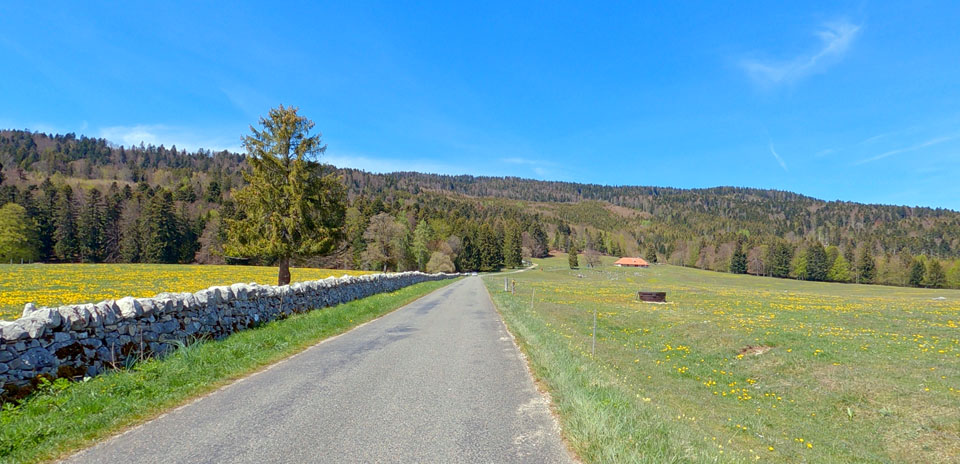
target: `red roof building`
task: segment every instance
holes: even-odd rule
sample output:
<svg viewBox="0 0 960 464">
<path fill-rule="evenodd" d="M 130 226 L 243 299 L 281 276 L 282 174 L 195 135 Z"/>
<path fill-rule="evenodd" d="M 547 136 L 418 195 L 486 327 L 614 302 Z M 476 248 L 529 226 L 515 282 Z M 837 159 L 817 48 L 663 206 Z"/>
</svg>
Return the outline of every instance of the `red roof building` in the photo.
<svg viewBox="0 0 960 464">
<path fill-rule="evenodd" d="M 613 264 L 619 267 L 649 267 L 649 263 L 645 260 L 641 258 L 622 257 Z"/>
</svg>

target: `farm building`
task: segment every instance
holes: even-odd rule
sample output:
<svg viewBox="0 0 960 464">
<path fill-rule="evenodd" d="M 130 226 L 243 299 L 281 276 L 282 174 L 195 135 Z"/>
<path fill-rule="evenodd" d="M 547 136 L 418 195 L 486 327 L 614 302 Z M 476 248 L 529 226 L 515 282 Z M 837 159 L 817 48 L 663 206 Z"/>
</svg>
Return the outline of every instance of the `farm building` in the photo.
<svg viewBox="0 0 960 464">
<path fill-rule="evenodd" d="M 649 263 L 645 260 L 641 258 L 637 258 L 623 257 L 616 261 L 614 264 L 619 267 L 649 267 Z"/>
</svg>

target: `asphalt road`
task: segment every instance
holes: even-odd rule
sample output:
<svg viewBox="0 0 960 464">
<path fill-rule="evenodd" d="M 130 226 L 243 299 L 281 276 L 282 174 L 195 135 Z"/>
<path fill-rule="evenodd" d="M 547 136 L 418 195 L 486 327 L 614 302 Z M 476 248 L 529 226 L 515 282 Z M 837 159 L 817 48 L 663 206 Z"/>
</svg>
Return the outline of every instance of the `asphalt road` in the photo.
<svg viewBox="0 0 960 464">
<path fill-rule="evenodd" d="M 518 351 L 497 314 L 479 277 L 469 277 L 439 290 L 377 320 L 315 346 L 276 365 L 69 458 L 68 463 L 165 463 L 456 462 L 571 462 L 545 399 L 538 393 Z"/>
</svg>

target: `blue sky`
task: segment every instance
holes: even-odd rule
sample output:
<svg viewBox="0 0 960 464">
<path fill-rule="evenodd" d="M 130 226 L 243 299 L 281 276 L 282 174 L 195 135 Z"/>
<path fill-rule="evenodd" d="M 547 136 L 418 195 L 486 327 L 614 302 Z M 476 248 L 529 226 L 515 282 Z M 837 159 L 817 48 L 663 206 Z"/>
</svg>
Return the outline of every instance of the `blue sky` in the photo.
<svg viewBox="0 0 960 464">
<path fill-rule="evenodd" d="M 439 2 L 234 3 L 172 2 L 6 3 L 0 6 L 0 127 L 102 136 L 120 145 L 144 142 L 190 148 L 239 149 L 240 138 L 258 117 L 277 104 L 297 105 L 325 135 L 328 162 L 376 171 L 413 170 L 454 174 L 505 175 L 594 183 L 691 187 L 730 185 L 790 190 L 824 199 L 960 208 L 960 2 L 798 2 L 785 6 L 762 2 L 627 2 L 619 4 L 540 2 Z"/>
</svg>

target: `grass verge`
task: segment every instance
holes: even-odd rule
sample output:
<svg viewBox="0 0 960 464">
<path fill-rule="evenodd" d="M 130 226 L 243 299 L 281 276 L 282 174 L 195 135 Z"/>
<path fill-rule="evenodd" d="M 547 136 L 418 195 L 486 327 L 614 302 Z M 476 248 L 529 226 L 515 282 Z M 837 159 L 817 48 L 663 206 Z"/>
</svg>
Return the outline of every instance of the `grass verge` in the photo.
<svg viewBox="0 0 960 464">
<path fill-rule="evenodd" d="M 0 462 L 9 463 L 35 462 L 57 458 L 159 414 L 305 349 L 328 337 L 342 333 L 394 310 L 452 282 L 447 280 L 421 283 L 390 293 L 380 294 L 334 307 L 302 314 L 234 334 L 222 340 L 193 343 L 182 347 L 166 358 L 143 361 L 128 370 L 115 371 L 81 382 L 57 381 L 46 386 L 17 405 L 7 404 L 0 412 Z"/>
<path fill-rule="evenodd" d="M 655 415 L 634 407 L 634 400 L 620 388 L 607 380 L 609 375 L 585 353 L 571 350 L 568 343 L 552 332 L 546 323 L 529 308 L 530 299 L 514 298 L 498 289 L 496 282 L 487 280 L 488 289 L 506 324 L 527 357 L 534 375 L 550 392 L 554 407 L 560 418 L 565 438 L 579 458 L 586 462 L 637 462 L 668 463 L 697 461 L 705 457 L 693 450 L 684 450 L 681 439 Z"/>
</svg>

